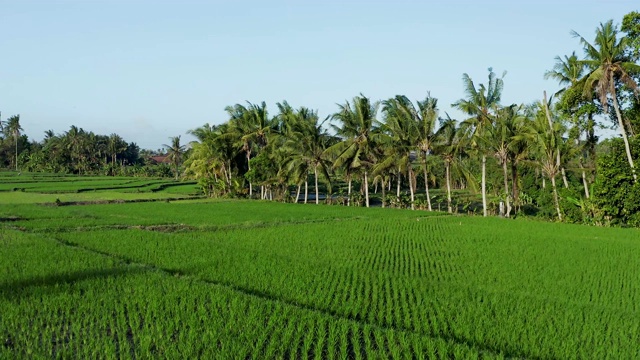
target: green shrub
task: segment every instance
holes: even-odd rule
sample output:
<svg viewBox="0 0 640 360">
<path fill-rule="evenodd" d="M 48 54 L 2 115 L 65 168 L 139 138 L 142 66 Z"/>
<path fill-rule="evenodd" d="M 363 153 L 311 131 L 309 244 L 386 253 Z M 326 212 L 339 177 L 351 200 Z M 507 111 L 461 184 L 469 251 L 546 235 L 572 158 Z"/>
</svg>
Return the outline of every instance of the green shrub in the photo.
<svg viewBox="0 0 640 360">
<path fill-rule="evenodd" d="M 622 139 L 607 139 L 609 149 L 607 153 L 600 155 L 598 162 L 597 173 L 593 191 L 593 202 L 596 208 L 596 222 L 607 225 L 640 226 L 640 183 L 634 182 L 633 174 L 629 165 Z M 638 154 L 640 154 L 640 138 L 629 138 L 636 169 L 638 165 Z"/>
</svg>

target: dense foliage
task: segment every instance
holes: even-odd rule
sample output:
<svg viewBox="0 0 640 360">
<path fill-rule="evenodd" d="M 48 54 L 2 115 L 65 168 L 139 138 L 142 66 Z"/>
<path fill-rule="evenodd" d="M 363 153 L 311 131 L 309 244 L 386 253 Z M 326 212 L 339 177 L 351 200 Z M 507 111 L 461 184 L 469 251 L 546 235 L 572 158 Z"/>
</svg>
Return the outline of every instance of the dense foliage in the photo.
<svg viewBox="0 0 640 360">
<path fill-rule="evenodd" d="M 597 220 L 606 224 L 640 226 L 640 183 L 634 181 L 633 176 L 624 160 L 624 145 L 620 139 L 613 139 L 606 142 L 609 151 L 598 159 L 598 172 L 594 186 L 594 202 L 598 211 Z M 630 144 L 635 154 L 640 154 L 640 138 L 636 138 Z"/>
<path fill-rule="evenodd" d="M 158 164 L 150 158 L 154 155 L 161 155 L 161 151 L 141 150 L 137 144 L 133 142 L 128 143 L 117 134 L 101 135 L 73 126 L 67 131 L 61 134 L 55 134 L 53 130 L 46 131 L 44 139 L 40 142 L 33 141 L 29 142 L 27 136 L 21 133 L 22 129 L 19 115 L 15 115 L 2 122 L 0 137 L 0 165 L 20 171 L 92 175 L 131 176 L 171 176 L 171 170 L 168 164 L 163 163 Z"/>
</svg>

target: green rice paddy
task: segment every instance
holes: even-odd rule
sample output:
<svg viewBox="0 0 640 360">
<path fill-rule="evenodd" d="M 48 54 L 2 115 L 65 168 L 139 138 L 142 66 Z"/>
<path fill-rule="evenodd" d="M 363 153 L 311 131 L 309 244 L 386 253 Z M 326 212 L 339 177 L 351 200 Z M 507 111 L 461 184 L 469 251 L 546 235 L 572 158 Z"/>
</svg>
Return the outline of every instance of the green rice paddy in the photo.
<svg viewBox="0 0 640 360">
<path fill-rule="evenodd" d="M 1 188 L 24 187 L 24 191 L 1 191 L 0 201 L 0 358 L 100 358 L 361 359 L 452 359 L 486 358 L 549 359 L 640 359 L 640 233 L 637 229 L 601 228 L 520 220 L 455 216 L 419 211 L 247 201 L 188 200 L 190 183 L 136 193 L 124 185 L 147 185 L 156 180 L 58 177 L 32 185 L 24 175 L 18 178 L 0 177 Z M 86 201 L 85 194 L 92 200 L 117 200 L 121 202 L 54 206 L 56 197 L 61 201 Z M 46 194 L 38 192 L 89 188 L 98 184 L 111 190 Z M 147 202 L 126 202 L 140 198 Z"/>
</svg>

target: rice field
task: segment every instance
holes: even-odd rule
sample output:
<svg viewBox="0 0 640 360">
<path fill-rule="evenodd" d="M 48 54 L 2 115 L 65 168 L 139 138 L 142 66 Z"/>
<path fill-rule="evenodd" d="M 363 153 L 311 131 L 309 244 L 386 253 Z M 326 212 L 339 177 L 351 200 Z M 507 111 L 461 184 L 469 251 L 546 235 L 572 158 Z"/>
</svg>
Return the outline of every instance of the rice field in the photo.
<svg viewBox="0 0 640 360">
<path fill-rule="evenodd" d="M 177 358 L 290 359 L 627 359 L 640 358 L 640 232 L 635 229 L 611 229 L 520 220 L 455 216 L 417 211 L 245 201 L 182 200 L 50 206 L 4 198 L 6 194 L 29 196 L 29 192 L 0 192 L 0 358 Z"/>
<path fill-rule="evenodd" d="M 59 202 L 65 203 L 120 200 L 124 201 L 143 200 L 174 200 L 187 198 L 200 197 L 202 194 L 195 182 L 178 182 L 168 179 L 113 177 L 78 176 L 34 173 L 28 173 L 19 175 L 9 172 L 0 172 L 0 204 L 54 203 Z"/>
</svg>

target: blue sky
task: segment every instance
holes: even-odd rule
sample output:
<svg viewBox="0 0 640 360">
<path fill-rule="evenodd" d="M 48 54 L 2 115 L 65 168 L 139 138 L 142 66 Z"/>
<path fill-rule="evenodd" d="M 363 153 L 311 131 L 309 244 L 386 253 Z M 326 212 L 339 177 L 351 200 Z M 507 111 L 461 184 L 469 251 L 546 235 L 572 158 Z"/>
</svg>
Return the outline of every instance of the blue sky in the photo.
<svg viewBox="0 0 640 360">
<path fill-rule="evenodd" d="M 544 72 L 553 67 L 554 57 L 580 50 L 579 42 L 569 34 L 572 29 L 591 40 L 599 23 L 612 18 L 618 24 L 626 13 L 639 9 L 635 1 L 610 0 L 524 1 L 472 0 L 432 1 L 301 1 L 97 1 L 12 1 L 0 0 L 0 108 L 2 120 L 19 112 L 24 130 L 31 139 L 41 140 L 47 128 L 61 134 L 73 125 L 102 134 L 116 133 L 144 148 L 157 149 L 171 136 L 180 135 L 187 141 L 186 131 L 207 123 L 216 124 L 228 120 L 224 107 L 237 103 L 266 101 L 271 114 L 275 115 L 276 103 L 286 100 L 296 108 L 303 105 L 318 110 L 322 118 L 336 110 L 336 105 L 361 93 L 377 101 L 402 93 L 414 100 L 423 99 L 428 91 L 439 100 L 440 112 L 462 117 L 449 105 L 464 96 L 461 77 L 467 72 L 476 83 L 485 82 L 489 66 L 499 74 L 507 70 L 502 103 L 529 103 L 559 88 L 555 82 L 543 79 Z"/>
</svg>

